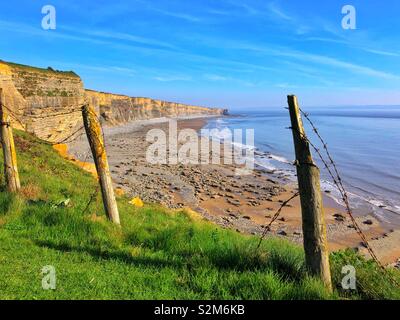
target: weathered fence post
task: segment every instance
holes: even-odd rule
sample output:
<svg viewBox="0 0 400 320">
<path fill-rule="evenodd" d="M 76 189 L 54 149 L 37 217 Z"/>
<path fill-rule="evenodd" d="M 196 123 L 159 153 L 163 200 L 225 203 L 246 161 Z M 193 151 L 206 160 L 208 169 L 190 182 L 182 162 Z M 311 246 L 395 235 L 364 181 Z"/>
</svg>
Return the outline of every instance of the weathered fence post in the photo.
<svg viewBox="0 0 400 320">
<path fill-rule="evenodd" d="M 92 106 L 85 104 L 82 109 L 83 120 L 88 140 L 90 145 L 99 179 L 105 211 L 109 219 L 116 224 L 120 224 L 119 214 L 114 192 L 107 158 L 100 123 L 98 118 Z"/>
<path fill-rule="evenodd" d="M 300 196 L 302 215 L 302 224 L 306 264 L 309 271 L 314 275 L 320 277 L 328 289 L 332 291 L 331 275 L 329 261 L 329 252 L 327 246 L 326 228 L 322 198 L 320 187 L 320 173 L 318 167 L 314 164 L 307 139 L 306 137 L 296 96 L 290 94 L 288 101 L 295 151 L 298 183 Z"/>
<path fill-rule="evenodd" d="M 20 183 L 18 170 L 17 165 L 17 159 L 10 118 L 7 111 L 3 104 L 4 102 L 3 91 L 0 87 L 0 115 L 1 131 L 0 135 L 4 158 L 4 170 L 7 189 L 10 192 L 17 192 L 20 188 Z"/>
</svg>

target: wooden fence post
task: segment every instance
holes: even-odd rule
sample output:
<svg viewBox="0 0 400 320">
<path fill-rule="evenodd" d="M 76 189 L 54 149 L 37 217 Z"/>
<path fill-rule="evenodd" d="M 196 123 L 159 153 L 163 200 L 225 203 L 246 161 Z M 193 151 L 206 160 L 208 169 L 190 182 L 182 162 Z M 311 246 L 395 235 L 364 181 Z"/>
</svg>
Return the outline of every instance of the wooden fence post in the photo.
<svg viewBox="0 0 400 320">
<path fill-rule="evenodd" d="M 18 170 L 17 165 L 17 160 L 15 147 L 12 130 L 10 118 L 7 111 L 3 104 L 4 102 L 3 91 L 0 87 L 0 117 L 1 129 L 0 133 L 3 152 L 4 158 L 4 170 L 7 189 L 10 192 L 17 192 L 20 188 L 20 183 Z"/>
<path fill-rule="evenodd" d="M 300 196 L 302 215 L 302 224 L 306 265 L 311 274 L 320 277 L 328 289 L 332 292 L 332 287 L 329 260 L 329 252 L 327 246 L 326 228 L 322 198 L 320 187 L 320 173 L 318 167 L 314 164 L 307 139 L 306 137 L 296 96 L 290 95 L 288 101 L 296 158 L 297 176 Z"/>
<path fill-rule="evenodd" d="M 116 224 L 120 224 L 120 221 L 118 209 L 114 193 L 110 172 L 103 139 L 102 132 L 99 120 L 92 106 L 85 104 L 82 109 L 83 120 L 88 140 L 90 145 L 99 179 L 105 211 L 109 219 Z"/>
</svg>

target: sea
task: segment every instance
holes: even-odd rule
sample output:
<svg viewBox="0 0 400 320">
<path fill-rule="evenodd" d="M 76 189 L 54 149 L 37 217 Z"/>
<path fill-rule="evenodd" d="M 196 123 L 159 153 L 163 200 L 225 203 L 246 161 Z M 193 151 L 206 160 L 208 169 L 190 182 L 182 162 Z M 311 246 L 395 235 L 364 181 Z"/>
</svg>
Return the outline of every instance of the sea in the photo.
<svg viewBox="0 0 400 320">
<path fill-rule="evenodd" d="M 327 145 L 348 193 L 352 209 L 359 214 L 372 214 L 384 223 L 400 225 L 400 106 L 361 106 L 345 107 L 340 107 L 315 107 L 303 108 L 313 122 Z M 225 129 L 254 129 L 255 161 L 256 165 L 281 176 L 292 182 L 296 181 L 294 161 L 295 158 L 292 133 L 290 129 L 290 117 L 287 109 L 283 108 L 243 109 L 231 112 L 231 116 L 211 119 L 206 125 L 206 129 L 217 129 L 221 131 Z M 315 161 L 321 170 L 321 187 L 327 196 L 339 204 L 343 204 L 339 193 L 323 164 L 315 152 L 313 152 Z M 310 125 L 303 119 L 308 138 L 323 152 L 322 144 L 314 133 Z"/>
</svg>

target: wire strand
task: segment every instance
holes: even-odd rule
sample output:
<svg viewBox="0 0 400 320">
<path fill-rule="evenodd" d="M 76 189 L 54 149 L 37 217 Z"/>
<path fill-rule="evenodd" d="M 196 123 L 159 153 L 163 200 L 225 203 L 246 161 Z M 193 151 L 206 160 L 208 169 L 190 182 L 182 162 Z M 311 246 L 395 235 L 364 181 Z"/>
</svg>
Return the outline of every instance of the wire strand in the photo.
<svg viewBox="0 0 400 320">
<path fill-rule="evenodd" d="M 340 175 L 337 166 L 330 153 L 327 144 L 322 137 L 319 132 L 319 131 L 310 118 L 308 114 L 304 112 L 301 108 L 299 108 L 300 112 L 306 119 L 312 127 L 314 133 L 315 133 L 322 144 L 330 163 L 334 169 L 334 174 L 330 168 L 330 167 L 320 151 L 307 137 L 306 135 L 291 127 L 290 129 L 297 134 L 308 143 L 315 151 L 322 162 L 329 175 L 333 181 L 339 192 L 345 205 L 346 211 L 349 216 L 354 227 L 357 233 L 360 237 L 364 245 L 372 258 L 383 271 L 387 271 L 383 265 L 379 260 L 375 252 L 369 243 L 365 235 L 353 215 L 348 195 L 343 183 L 343 180 Z M 399 285 L 398 281 L 391 276 L 387 273 L 394 284 Z"/>
<path fill-rule="evenodd" d="M 279 216 L 283 208 L 295 198 L 299 196 L 299 192 L 297 192 L 281 204 L 280 208 L 276 211 L 269 224 L 265 227 L 264 226 L 264 230 L 261 236 L 258 244 L 257 249 L 260 248 L 262 242 L 270 229 L 270 228 L 276 219 L 278 219 Z"/>
</svg>

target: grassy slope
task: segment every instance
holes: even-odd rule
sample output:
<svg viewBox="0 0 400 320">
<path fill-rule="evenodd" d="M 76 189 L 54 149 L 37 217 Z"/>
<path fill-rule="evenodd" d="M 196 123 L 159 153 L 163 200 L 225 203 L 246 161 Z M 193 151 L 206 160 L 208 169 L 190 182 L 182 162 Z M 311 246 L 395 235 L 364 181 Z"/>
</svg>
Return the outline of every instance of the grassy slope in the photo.
<svg viewBox="0 0 400 320">
<path fill-rule="evenodd" d="M 320 299 L 344 297 L 357 298 L 399 298 L 400 294 L 380 274 L 374 265 L 348 252 L 332 256 L 332 267 L 335 286 L 339 286 L 341 277 L 340 270 L 349 261 L 357 267 L 358 291 L 350 295 L 337 289 L 333 295 L 327 294 L 320 282 L 307 276 L 304 270 L 304 258 L 301 248 L 282 240 L 274 239 L 264 241 L 260 250 L 256 250 L 257 238 L 238 234 L 215 226 L 185 211 L 172 212 L 157 206 L 148 205 L 140 209 L 132 207 L 124 197 L 118 199 L 122 223 L 121 229 L 105 220 L 100 196 L 83 212 L 97 184 L 90 175 L 60 157 L 50 146 L 35 139 L 25 133 L 17 132 L 15 139 L 17 144 L 20 173 L 23 186 L 21 195 L 13 196 L 0 191 L 0 298 L 8 299 Z M 57 289 L 48 291 L 41 289 L 41 268 L 46 265 L 55 265 L 57 273 Z M 70 198 L 70 203 L 66 206 L 61 202 Z"/>
</svg>

